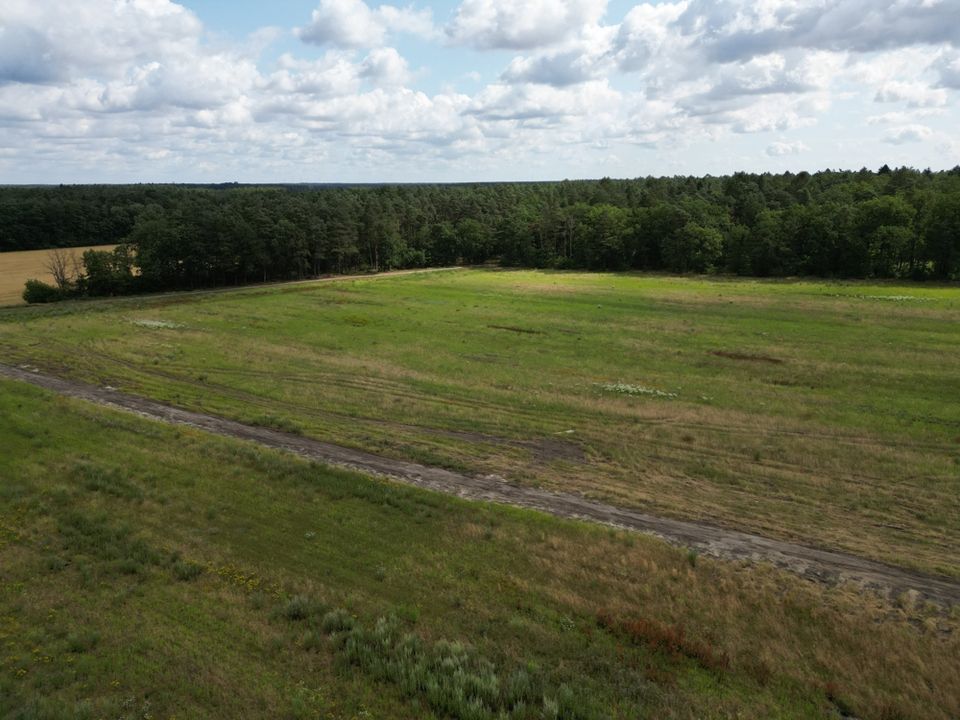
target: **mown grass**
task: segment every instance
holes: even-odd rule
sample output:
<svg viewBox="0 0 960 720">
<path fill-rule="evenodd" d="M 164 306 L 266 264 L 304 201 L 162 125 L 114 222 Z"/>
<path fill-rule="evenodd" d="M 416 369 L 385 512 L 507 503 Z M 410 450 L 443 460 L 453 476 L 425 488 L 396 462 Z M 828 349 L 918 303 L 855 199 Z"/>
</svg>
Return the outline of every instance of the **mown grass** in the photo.
<svg viewBox="0 0 960 720">
<path fill-rule="evenodd" d="M 665 515 L 702 519 L 769 535 L 840 549 L 906 566 L 960 577 L 960 404 L 947 401 L 960 395 L 960 289 L 930 285 L 735 280 L 626 275 L 474 270 L 181 296 L 80 303 L 0 311 L 0 360 L 24 362 L 175 403 L 383 453 L 583 494 Z"/>
<path fill-rule="evenodd" d="M 315 718 L 409 717 L 626 718 L 835 718 L 842 709 L 863 718 L 952 718 L 960 712 L 958 619 L 933 608 L 897 606 L 847 587 L 828 589 L 770 568 L 742 566 L 690 556 L 653 539 L 502 507 L 474 504 L 319 466 L 296 458 L 189 429 L 168 427 L 10 382 L 0 382 L 0 700 L 0 718 L 176 717 Z"/>
</svg>

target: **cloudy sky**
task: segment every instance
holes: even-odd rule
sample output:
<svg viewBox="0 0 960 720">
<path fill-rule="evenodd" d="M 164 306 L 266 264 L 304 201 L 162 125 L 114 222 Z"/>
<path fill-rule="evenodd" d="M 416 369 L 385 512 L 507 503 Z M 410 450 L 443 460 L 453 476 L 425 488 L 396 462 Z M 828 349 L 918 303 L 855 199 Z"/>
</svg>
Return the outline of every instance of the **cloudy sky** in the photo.
<svg viewBox="0 0 960 720">
<path fill-rule="evenodd" d="M 516 180 L 877 167 L 884 163 L 939 169 L 960 165 L 960 0 L 697 0 L 640 3 L 615 0 L 458 0 L 388 4 L 360 0 L 1 0 L 0 5 L 0 183 L 183 181 L 302 182 Z"/>
</svg>

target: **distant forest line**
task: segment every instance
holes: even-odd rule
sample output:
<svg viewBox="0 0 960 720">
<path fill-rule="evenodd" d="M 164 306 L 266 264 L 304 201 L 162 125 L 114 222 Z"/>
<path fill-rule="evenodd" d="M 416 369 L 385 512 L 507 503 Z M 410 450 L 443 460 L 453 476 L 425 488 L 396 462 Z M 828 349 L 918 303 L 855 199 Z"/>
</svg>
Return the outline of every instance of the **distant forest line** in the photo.
<svg viewBox="0 0 960 720">
<path fill-rule="evenodd" d="M 425 185 L 317 186 L 156 185 L 0 187 L 0 252 L 117 243 L 115 252 L 85 254 L 83 266 L 46 300 L 70 294 L 106 295 L 301 278 L 321 274 L 497 261 L 508 266 L 621 271 L 713 272 L 765 277 L 800 276 L 953 280 L 960 277 L 960 167 L 944 172 L 884 168 L 877 171 L 800 173 L 527 183 Z"/>
</svg>

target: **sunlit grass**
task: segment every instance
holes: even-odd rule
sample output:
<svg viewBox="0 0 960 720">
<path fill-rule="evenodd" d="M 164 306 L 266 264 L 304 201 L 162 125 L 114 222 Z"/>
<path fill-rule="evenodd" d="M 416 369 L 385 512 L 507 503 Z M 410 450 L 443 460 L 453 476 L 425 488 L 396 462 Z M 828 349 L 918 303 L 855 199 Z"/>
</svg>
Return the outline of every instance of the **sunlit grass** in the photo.
<svg viewBox="0 0 960 720">
<path fill-rule="evenodd" d="M 761 533 L 845 550 L 930 571 L 960 576 L 960 404 L 948 400 L 960 396 L 960 289 L 937 285 L 754 280 L 492 270 L 450 272 L 140 300 L 106 301 L 0 313 L 0 355 L 182 405 L 391 455 L 571 491 L 671 516 L 704 519 Z"/>
<path fill-rule="evenodd" d="M 829 589 L 763 566 L 744 567 L 691 556 L 655 540 L 514 509 L 474 504 L 307 463 L 297 458 L 182 428 L 168 427 L 5 381 L 0 384 L 0 647 L 0 713 L 5 717 L 78 718 L 116 717 L 201 718 L 485 717 L 481 711 L 507 707 L 517 717 L 719 718 L 724 717 L 828 718 L 841 707 L 859 717 L 951 718 L 960 711 L 957 617 L 906 599 L 894 604 L 847 587 Z"/>
</svg>

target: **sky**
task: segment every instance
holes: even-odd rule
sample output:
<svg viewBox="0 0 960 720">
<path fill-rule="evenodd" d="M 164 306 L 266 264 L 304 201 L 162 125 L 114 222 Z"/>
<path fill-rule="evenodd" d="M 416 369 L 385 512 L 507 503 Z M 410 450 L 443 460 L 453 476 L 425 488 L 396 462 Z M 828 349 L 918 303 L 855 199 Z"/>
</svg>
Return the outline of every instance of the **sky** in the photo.
<svg viewBox="0 0 960 720">
<path fill-rule="evenodd" d="M 453 0 L 392 4 L 352 0 L 0 0 L 0 183 L 241 182 L 445 182 L 720 174 L 895 166 L 947 169 L 960 164 L 960 0 L 695 0 L 637 3 L 624 0 Z"/>
</svg>

